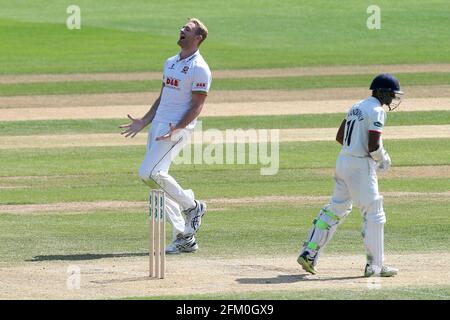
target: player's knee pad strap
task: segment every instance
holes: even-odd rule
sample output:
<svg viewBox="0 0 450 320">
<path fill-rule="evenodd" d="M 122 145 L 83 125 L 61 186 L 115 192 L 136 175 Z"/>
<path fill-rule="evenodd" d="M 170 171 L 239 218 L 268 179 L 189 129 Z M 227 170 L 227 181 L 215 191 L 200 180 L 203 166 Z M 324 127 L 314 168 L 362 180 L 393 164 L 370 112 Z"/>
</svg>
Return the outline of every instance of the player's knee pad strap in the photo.
<svg viewBox="0 0 450 320">
<path fill-rule="evenodd" d="M 333 199 L 331 203 L 325 206 L 324 209 L 325 209 L 334 213 L 341 219 L 345 218 L 351 211 L 352 209 L 352 203 L 353 202 L 349 201 L 338 202 Z"/>
<path fill-rule="evenodd" d="M 340 219 L 339 217 L 332 212 L 326 209 L 322 209 L 319 214 L 318 218 L 316 218 L 313 222 L 316 227 L 322 230 L 327 230 L 332 226 L 339 223 Z"/>
<path fill-rule="evenodd" d="M 341 222 L 341 218 L 328 209 L 323 208 L 320 212 L 317 218 L 312 221 L 314 226 L 308 238 L 309 240 L 304 243 L 304 247 L 313 250 L 317 251 L 321 248 L 326 245 L 326 244 L 333 234 L 337 226 Z"/>
<path fill-rule="evenodd" d="M 351 201 L 339 202 L 333 201 L 329 204 L 328 204 L 322 208 L 317 218 L 313 222 L 314 226 L 312 230 L 309 237 L 309 241 L 305 242 L 304 246 L 312 250 L 318 250 L 325 245 L 332 236 L 338 224 L 351 212 L 352 208 Z"/>
</svg>

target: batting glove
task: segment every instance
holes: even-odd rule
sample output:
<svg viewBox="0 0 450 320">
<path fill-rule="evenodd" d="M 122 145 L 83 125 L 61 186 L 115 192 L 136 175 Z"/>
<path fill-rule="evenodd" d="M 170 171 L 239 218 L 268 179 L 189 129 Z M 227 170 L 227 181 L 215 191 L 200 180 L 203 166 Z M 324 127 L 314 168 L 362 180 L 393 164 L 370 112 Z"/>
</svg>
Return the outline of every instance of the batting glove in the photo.
<svg viewBox="0 0 450 320">
<path fill-rule="evenodd" d="M 377 163 L 377 171 L 381 173 L 388 171 L 391 166 L 391 159 L 388 153 L 386 151 L 385 155 L 385 159 Z"/>
<path fill-rule="evenodd" d="M 391 166 L 391 159 L 389 155 L 383 147 L 381 147 L 377 149 L 377 150 L 370 153 L 371 157 L 376 161 L 377 165 L 376 170 L 381 173 L 386 172 Z"/>
</svg>

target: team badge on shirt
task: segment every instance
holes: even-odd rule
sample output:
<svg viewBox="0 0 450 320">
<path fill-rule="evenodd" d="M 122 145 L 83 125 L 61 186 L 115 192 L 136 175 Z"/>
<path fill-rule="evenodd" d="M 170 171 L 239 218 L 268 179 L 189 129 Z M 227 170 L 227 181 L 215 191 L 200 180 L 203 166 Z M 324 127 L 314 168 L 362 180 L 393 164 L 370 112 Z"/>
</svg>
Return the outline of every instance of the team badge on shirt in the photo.
<svg viewBox="0 0 450 320">
<path fill-rule="evenodd" d="M 189 66 L 185 66 L 182 70 L 181 72 L 185 74 L 187 74 L 188 70 L 189 70 Z"/>
</svg>

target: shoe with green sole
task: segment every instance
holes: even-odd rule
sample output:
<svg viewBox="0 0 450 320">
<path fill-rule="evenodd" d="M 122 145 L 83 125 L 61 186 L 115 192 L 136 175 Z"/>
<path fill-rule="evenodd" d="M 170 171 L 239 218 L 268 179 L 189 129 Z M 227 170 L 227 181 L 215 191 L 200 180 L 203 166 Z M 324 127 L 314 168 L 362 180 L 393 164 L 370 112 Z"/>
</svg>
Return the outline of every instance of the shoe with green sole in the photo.
<svg viewBox="0 0 450 320">
<path fill-rule="evenodd" d="M 317 271 L 314 267 L 313 262 L 313 260 L 309 259 L 308 253 L 307 252 L 303 252 L 298 258 L 297 261 L 302 267 L 305 271 L 310 273 L 314 275 L 318 272 Z"/>
</svg>

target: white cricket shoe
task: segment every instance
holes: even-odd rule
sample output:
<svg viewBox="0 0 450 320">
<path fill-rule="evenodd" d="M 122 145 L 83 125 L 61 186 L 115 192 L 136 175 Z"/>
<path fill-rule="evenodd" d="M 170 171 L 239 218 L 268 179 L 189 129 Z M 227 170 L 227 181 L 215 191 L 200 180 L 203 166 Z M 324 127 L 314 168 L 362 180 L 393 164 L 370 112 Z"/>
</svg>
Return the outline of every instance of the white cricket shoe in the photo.
<svg viewBox="0 0 450 320">
<path fill-rule="evenodd" d="M 382 266 L 381 270 L 378 270 L 381 268 L 367 264 L 365 268 L 364 276 L 367 277 L 375 276 L 384 277 L 391 277 L 397 275 L 397 274 L 399 270 L 398 269 L 386 266 Z"/>
<path fill-rule="evenodd" d="M 183 211 L 186 215 L 186 220 L 184 236 L 193 236 L 199 229 L 201 225 L 201 220 L 203 216 L 206 212 L 206 205 L 205 203 L 200 201 L 194 200 L 196 204 L 194 208 Z"/>
<path fill-rule="evenodd" d="M 184 236 L 178 236 L 176 240 L 168 246 L 166 247 L 165 252 L 167 254 L 177 254 L 185 252 L 194 252 L 198 250 L 199 248 L 195 240 L 195 237 L 193 236 L 188 237 Z"/>
</svg>

